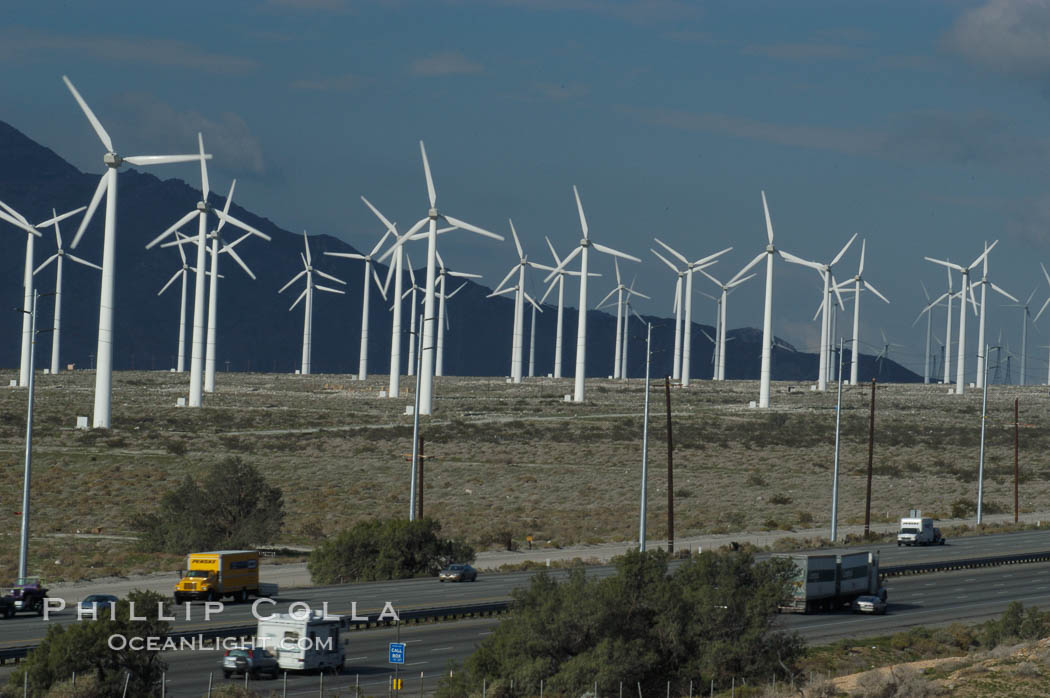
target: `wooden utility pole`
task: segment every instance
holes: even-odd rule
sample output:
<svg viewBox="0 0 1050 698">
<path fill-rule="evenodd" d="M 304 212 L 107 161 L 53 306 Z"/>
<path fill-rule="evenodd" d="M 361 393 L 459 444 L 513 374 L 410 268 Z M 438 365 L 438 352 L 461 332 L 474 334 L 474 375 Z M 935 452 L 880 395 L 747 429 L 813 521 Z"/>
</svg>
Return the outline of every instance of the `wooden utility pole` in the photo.
<svg viewBox="0 0 1050 698">
<path fill-rule="evenodd" d="M 867 476 L 864 533 L 865 538 L 869 537 L 870 527 L 871 492 L 873 468 L 873 456 L 875 425 L 875 408 L 876 380 L 873 376 L 871 384 L 871 398 L 869 432 L 869 446 Z"/>
<path fill-rule="evenodd" d="M 665 375 L 666 410 L 667 420 L 667 454 L 668 468 L 667 485 L 668 507 L 668 553 L 674 553 L 674 504 L 673 481 L 673 435 L 672 430 L 671 407 L 670 377 Z"/>
<path fill-rule="evenodd" d="M 1015 397 L 1015 424 L 1014 475 L 1014 522 L 1018 524 L 1019 518 L 1019 400 Z"/>
</svg>

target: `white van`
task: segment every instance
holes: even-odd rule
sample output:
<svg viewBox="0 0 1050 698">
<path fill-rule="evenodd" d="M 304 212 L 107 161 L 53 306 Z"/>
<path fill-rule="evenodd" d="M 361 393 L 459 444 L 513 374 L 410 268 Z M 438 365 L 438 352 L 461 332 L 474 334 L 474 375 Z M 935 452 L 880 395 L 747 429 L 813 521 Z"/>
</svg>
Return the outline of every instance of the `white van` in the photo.
<svg viewBox="0 0 1050 698">
<path fill-rule="evenodd" d="M 305 671 L 329 669 L 342 670 L 345 665 L 345 650 L 340 639 L 341 619 L 330 615 L 326 618 L 320 610 L 316 610 L 311 614 L 276 614 L 259 621 L 255 641 L 256 646 L 266 648 L 276 656 L 281 669 L 291 671 Z"/>
</svg>

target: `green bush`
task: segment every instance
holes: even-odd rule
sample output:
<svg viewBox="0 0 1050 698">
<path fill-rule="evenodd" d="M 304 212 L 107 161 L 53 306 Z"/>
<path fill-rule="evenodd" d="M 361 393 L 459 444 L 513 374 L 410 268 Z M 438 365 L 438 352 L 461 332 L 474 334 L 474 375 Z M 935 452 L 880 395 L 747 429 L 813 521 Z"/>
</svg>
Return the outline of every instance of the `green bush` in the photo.
<svg viewBox="0 0 1050 698">
<path fill-rule="evenodd" d="M 410 521 L 402 519 L 374 520 L 361 522 L 325 541 L 310 554 L 307 567 L 315 584 L 386 580 L 436 575 L 441 569 L 453 562 L 472 562 L 475 557 L 474 549 L 464 542 L 440 538 L 440 523 L 430 517 L 420 520 Z"/>
<path fill-rule="evenodd" d="M 283 493 L 279 488 L 268 485 L 259 470 L 237 457 L 229 457 L 212 466 L 199 485 L 188 475 L 178 487 L 164 495 L 157 510 L 132 516 L 128 524 L 140 533 L 139 546 L 143 551 L 183 554 L 196 550 L 244 548 L 273 541 L 282 528 L 284 517 Z"/>
</svg>

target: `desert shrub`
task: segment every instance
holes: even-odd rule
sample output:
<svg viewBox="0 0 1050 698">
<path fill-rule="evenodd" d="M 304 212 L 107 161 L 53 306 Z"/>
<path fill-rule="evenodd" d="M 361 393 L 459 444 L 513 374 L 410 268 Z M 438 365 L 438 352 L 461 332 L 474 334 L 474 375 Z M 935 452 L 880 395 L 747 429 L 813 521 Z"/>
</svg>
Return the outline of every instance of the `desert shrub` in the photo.
<svg viewBox="0 0 1050 698">
<path fill-rule="evenodd" d="M 150 512 L 141 512 L 131 517 L 129 526 L 140 533 L 139 548 L 149 552 L 185 553 L 194 550 L 243 548 L 272 541 L 282 529 L 284 517 L 284 503 L 282 489 L 268 484 L 258 469 L 236 457 L 229 457 L 211 466 L 200 484 L 187 475 L 179 486 L 162 497 L 158 508 Z"/>
<path fill-rule="evenodd" d="M 162 444 L 166 451 L 174 455 L 183 455 L 187 452 L 188 448 L 185 442 L 179 439 L 165 439 Z"/>
<path fill-rule="evenodd" d="M 776 505 L 784 505 L 791 504 L 793 500 L 790 496 L 780 493 L 776 493 L 769 498 L 769 503 Z"/>
<path fill-rule="evenodd" d="M 326 540 L 311 552 L 307 565 L 313 581 L 318 584 L 399 579 L 422 576 L 432 576 L 452 562 L 472 562 L 475 556 L 473 548 L 463 542 L 440 537 L 441 524 L 430 517 L 413 521 L 395 519 L 363 521 Z"/>
<path fill-rule="evenodd" d="M 951 507 L 951 516 L 954 518 L 968 518 L 976 513 L 976 503 L 970 499 L 960 498 L 952 502 Z"/>
<path fill-rule="evenodd" d="M 254 444 L 249 440 L 243 438 L 237 435 L 223 435 L 218 437 L 224 448 L 231 451 L 248 452 L 254 451 Z"/>
<path fill-rule="evenodd" d="M 766 486 L 767 482 L 762 476 L 762 475 L 756 472 L 750 472 L 747 479 L 747 484 L 753 486 Z"/>
<path fill-rule="evenodd" d="M 799 524 L 803 525 L 807 525 L 813 523 L 813 516 L 811 512 L 801 510 L 797 512 L 797 519 Z"/>
<path fill-rule="evenodd" d="M 918 672 L 908 667 L 889 667 L 885 669 L 868 672 L 860 676 L 857 683 L 857 691 L 853 695 L 868 698 L 923 698 L 927 696 L 941 695 L 941 690 L 927 680 Z"/>
</svg>

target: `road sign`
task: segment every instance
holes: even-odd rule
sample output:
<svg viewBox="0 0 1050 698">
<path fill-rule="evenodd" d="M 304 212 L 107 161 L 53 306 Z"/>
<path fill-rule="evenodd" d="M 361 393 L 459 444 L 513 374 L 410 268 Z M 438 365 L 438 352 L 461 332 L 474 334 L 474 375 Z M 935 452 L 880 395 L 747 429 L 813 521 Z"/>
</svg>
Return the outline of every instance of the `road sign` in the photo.
<svg viewBox="0 0 1050 698">
<path fill-rule="evenodd" d="M 405 643 L 394 643 L 389 643 L 389 656 L 388 663 L 395 664 L 405 664 Z"/>
</svg>

